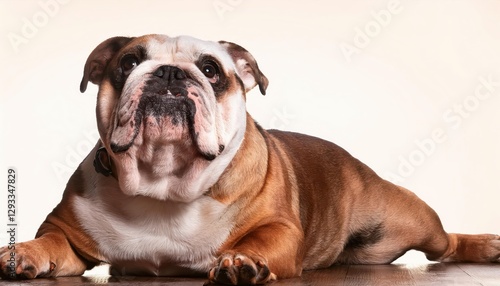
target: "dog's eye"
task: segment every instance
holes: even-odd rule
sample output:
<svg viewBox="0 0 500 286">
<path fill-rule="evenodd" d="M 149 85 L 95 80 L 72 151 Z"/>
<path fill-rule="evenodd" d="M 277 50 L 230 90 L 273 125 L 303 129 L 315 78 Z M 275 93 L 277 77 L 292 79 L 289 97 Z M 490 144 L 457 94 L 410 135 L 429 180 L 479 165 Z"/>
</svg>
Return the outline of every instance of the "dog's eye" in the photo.
<svg viewBox="0 0 500 286">
<path fill-rule="evenodd" d="M 127 55 L 122 58 L 120 63 L 122 71 L 122 72 L 126 75 L 130 74 L 135 67 L 139 64 L 139 61 L 136 56 L 132 55 Z"/>
<path fill-rule="evenodd" d="M 206 76 L 210 83 L 213 83 L 211 84 L 218 82 L 220 75 L 220 71 L 218 66 L 215 62 L 211 61 L 208 61 L 204 63 L 201 68 L 202 73 Z"/>
</svg>

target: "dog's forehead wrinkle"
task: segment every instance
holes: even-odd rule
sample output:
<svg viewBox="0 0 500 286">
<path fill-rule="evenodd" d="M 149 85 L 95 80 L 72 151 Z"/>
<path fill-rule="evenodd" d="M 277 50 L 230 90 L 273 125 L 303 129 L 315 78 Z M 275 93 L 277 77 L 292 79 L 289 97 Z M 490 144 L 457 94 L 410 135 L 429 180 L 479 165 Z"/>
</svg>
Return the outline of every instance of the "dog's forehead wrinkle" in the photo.
<svg viewBox="0 0 500 286">
<path fill-rule="evenodd" d="M 225 70 L 231 69 L 234 64 L 231 57 L 223 47 L 218 42 L 205 41 L 187 36 L 181 36 L 174 38 L 151 38 L 147 43 L 148 58 L 167 64 L 182 63 L 193 63 L 205 56 L 210 56 L 218 60 L 223 66 L 221 67 Z"/>
<path fill-rule="evenodd" d="M 164 62 L 166 63 L 168 62 L 172 62 L 173 58 L 174 50 L 174 46 L 172 42 L 170 41 L 159 41 L 155 39 L 153 39 L 147 43 L 147 48 L 149 57 L 151 60 Z"/>
</svg>

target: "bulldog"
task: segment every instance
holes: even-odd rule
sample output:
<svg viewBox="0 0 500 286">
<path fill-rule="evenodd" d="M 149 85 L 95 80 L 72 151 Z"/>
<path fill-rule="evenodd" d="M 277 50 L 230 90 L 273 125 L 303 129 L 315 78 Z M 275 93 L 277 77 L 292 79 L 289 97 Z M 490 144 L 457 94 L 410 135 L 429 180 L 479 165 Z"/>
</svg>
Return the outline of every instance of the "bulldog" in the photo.
<svg viewBox="0 0 500 286">
<path fill-rule="evenodd" d="M 35 239 L 0 249 L 1 276 L 6 279 L 48 277 L 79 275 L 97 265 L 108 263 L 112 275 L 142 275 L 165 276 L 208 275 L 208 283 L 239 284 L 257 284 L 300 275 L 303 270 L 323 268 L 338 264 L 389 264 L 410 249 L 422 250 L 430 260 L 445 262 L 498 262 L 500 255 L 500 237 L 492 234 L 474 235 L 445 233 L 437 214 L 413 193 L 381 178 L 367 166 L 333 143 L 302 134 L 264 129 L 246 112 L 246 94 L 257 85 L 264 95 L 269 84 L 252 55 L 239 45 L 228 42 L 208 42 L 184 36 L 147 35 L 139 37 L 117 37 L 106 40 L 95 48 L 86 62 L 80 88 L 84 92 L 89 81 L 99 86 L 96 111 L 100 140 L 70 178 L 61 201 L 40 226 Z"/>
</svg>

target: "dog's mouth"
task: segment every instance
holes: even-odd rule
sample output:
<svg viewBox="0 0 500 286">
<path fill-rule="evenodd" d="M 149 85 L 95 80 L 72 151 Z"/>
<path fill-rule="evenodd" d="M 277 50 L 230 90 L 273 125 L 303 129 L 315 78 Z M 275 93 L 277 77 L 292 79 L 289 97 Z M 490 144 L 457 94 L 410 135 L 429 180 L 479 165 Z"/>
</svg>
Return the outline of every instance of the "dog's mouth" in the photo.
<svg viewBox="0 0 500 286">
<path fill-rule="evenodd" d="M 163 66 L 156 71 L 162 71 L 136 77 L 128 80 L 124 87 L 114 111 L 114 116 L 108 134 L 109 144 L 112 152 L 116 154 L 126 152 L 131 153 L 130 148 L 137 148 L 149 154 L 154 154 L 158 151 L 165 152 L 166 148 L 172 152 L 174 146 L 180 147 L 184 150 L 191 150 L 208 160 L 212 160 L 219 155 L 224 147 L 220 143 L 216 120 L 217 108 L 214 94 L 208 87 L 188 76 L 175 67 Z"/>
<path fill-rule="evenodd" d="M 196 104 L 187 96 L 188 92 L 186 89 L 177 87 L 165 88 L 152 90 L 151 85 L 146 85 L 143 89 L 139 101 L 135 106 L 135 110 L 127 112 L 123 116 L 118 115 L 115 127 L 111 135 L 110 148 L 115 153 L 127 152 L 135 143 L 141 144 L 145 141 L 151 142 L 157 140 L 196 140 L 194 128 L 194 118 L 196 111 Z M 127 104 L 133 109 L 134 102 Z M 142 142 L 137 142 L 139 136 Z"/>
</svg>

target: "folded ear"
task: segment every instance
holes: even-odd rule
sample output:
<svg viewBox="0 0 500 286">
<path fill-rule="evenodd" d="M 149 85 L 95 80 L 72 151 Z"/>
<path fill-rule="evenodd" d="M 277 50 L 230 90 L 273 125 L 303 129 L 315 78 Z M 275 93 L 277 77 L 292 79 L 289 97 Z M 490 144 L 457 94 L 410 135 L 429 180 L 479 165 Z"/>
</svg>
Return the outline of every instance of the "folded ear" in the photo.
<svg viewBox="0 0 500 286">
<path fill-rule="evenodd" d="M 83 93 L 86 89 L 89 81 L 95 84 L 100 84 L 103 78 L 104 73 L 109 62 L 118 51 L 125 45 L 133 39 L 128 37 L 114 37 L 104 41 L 95 48 L 89 56 L 85 64 L 83 77 L 80 86 L 80 91 Z"/>
<path fill-rule="evenodd" d="M 245 87 L 245 91 L 248 92 L 258 84 L 261 94 L 265 95 L 269 82 L 268 80 L 260 70 L 256 61 L 252 55 L 248 51 L 242 47 L 236 44 L 230 42 L 222 41 L 218 41 L 228 52 L 232 58 L 235 64 L 237 72 L 239 76 L 242 80 Z"/>
</svg>

